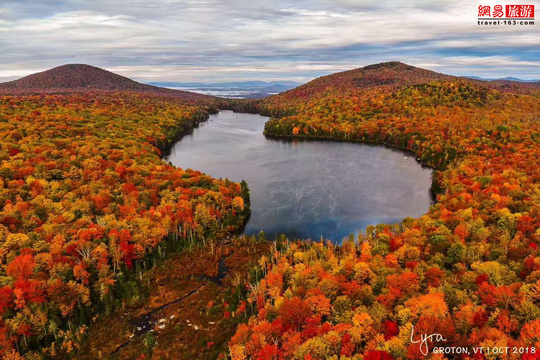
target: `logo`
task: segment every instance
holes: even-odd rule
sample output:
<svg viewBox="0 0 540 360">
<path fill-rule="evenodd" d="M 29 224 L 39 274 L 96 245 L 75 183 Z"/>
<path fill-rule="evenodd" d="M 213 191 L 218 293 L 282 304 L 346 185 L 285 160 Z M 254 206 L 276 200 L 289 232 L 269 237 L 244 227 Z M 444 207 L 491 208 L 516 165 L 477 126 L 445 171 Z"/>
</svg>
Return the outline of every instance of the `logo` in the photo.
<svg viewBox="0 0 540 360">
<path fill-rule="evenodd" d="M 410 342 L 414 344 L 419 344 L 419 348 L 421 353 L 425 356 L 427 356 L 429 352 L 429 342 L 433 343 L 434 342 L 443 342 L 448 341 L 442 335 L 437 333 L 431 334 L 420 334 L 420 338 L 417 340 L 414 339 L 414 326 L 412 326 L 411 331 Z"/>
<path fill-rule="evenodd" d="M 479 5 L 478 10 L 478 25 L 534 25 L 534 5 L 504 5 L 506 6 L 498 5 L 493 6 L 487 5 Z"/>
<path fill-rule="evenodd" d="M 527 354 L 538 354 L 536 347 L 522 347 L 498 346 L 490 347 L 486 346 L 472 347 L 472 349 L 466 346 L 442 346 L 437 343 L 443 342 L 447 342 L 448 340 L 438 333 L 426 334 L 415 334 L 414 324 L 411 328 L 410 342 L 413 344 L 419 344 L 419 350 L 423 356 L 427 356 L 430 352 L 430 346 L 432 354 L 455 355 L 474 355 L 485 354 L 490 355 L 492 354 L 500 356 L 503 354 L 516 354 L 516 356 Z"/>
</svg>

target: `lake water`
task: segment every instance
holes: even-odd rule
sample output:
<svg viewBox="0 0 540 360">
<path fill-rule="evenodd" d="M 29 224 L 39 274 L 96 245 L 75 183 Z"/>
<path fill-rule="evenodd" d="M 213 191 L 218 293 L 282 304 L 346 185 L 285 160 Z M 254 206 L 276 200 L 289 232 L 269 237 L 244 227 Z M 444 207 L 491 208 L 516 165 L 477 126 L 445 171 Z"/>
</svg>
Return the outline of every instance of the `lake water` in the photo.
<svg viewBox="0 0 540 360">
<path fill-rule="evenodd" d="M 264 124 L 269 118 L 257 115 L 221 111 L 173 146 L 170 155 L 165 158 L 176 166 L 198 170 L 218 178 L 228 178 L 235 181 L 247 180 L 250 190 L 252 214 L 245 230 L 245 234 L 255 234 L 263 229 L 270 240 L 282 232 L 292 238 L 305 238 L 318 239 L 322 236 L 337 242 L 350 234 L 379 223 L 396 223 L 407 217 L 418 217 L 427 212 L 432 201 L 430 190 L 432 170 L 420 165 L 410 154 L 385 147 L 356 143 L 319 141 L 298 141 L 266 139 L 263 134 Z"/>
</svg>

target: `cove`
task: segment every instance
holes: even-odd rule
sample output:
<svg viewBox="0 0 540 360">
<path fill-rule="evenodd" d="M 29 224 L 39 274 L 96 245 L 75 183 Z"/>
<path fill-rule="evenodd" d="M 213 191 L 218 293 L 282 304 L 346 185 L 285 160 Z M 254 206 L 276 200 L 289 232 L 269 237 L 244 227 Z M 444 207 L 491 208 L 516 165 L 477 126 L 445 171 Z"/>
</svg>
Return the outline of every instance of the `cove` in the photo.
<svg viewBox="0 0 540 360">
<path fill-rule="evenodd" d="M 176 143 L 164 159 L 178 167 L 198 170 L 217 178 L 228 178 L 235 181 L 247 180 L 250 191 L 252 213 L 243 233 L 250 235 L 264 231 L 270 240 L 281 233 L 293 238 L 318 240 L 321 236 L 336 242 L 371 225 L 382 223 L 396 223 L 407 217 L 418 217 L 427 212 L 432 202 L 430 189 L 432 170 L 421 165 L 408 153 L 386 147 L 357 143 L 308 140 L 285 140 L 267 139 L 263 134 L 264 124 L 269 118 L 258 115 L 221 111 Z"/>
</svg>

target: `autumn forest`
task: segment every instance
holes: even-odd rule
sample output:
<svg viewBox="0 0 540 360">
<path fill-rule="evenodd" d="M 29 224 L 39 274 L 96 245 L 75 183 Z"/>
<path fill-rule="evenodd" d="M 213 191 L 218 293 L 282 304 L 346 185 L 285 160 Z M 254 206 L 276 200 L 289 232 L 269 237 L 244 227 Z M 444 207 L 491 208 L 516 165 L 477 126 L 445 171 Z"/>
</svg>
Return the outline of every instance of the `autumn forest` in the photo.
<svg viewBox="0 0 540 360">
<path fill-rule="evenodd" d="M 61 67 L 0 86 L 0 356 L 8 359 L 93 358 L 160 359 L 164 358 L 348 360 L 435 359 L 539 359 L 540 349 L 540 88 L 537 83 L 474 80 L 442 74 L 391 61 L 322 77 L 289 91 L 258 100 L 232 100 L 148 86 L 84 64 Z M 211 115 L 222 109 L 270 115 L 263 134 L 272 139 L 320 139 L 377 144 L 405 150 L 434 170 L 432 189 L 436 201 L 425 215 L 398 223 L 374 225 L 340 243 L 316 239 L 248 237 L 240 234 L 250 214 L 249 183 L 213 178 L 195 169 L 181 169 L 161 160 L 173 145 Z M 458 354 L 436 353 L 435 342 L 420 343 L 418 334 L 436 334 L 444 338 L 444 347 L 469 350 Z M 158 312 L 162 314 L 144 330 L 135 319 Z M 474 347 L 511 349 L 505 354 L 472 353 Z M 194 305 L 171 313 L 186 298 Z M 206 324 L 204 337 L 195 321 Z M 228 273 L 220 277 L 220 267 L 228 266 Z"/>
</svg>

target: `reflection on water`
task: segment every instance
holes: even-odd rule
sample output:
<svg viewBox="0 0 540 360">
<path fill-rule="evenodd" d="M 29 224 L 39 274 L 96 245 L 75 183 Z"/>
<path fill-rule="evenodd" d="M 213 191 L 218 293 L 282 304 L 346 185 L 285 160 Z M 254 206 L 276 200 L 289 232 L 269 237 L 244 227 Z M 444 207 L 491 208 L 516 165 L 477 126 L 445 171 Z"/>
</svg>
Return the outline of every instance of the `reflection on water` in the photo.
<svg viewBox="0 0 540 360">
<path fill-rule="evenodd" d="M 166 160 L 179 167 L 196 169 L 213 176 L 239 181 L 245 179 L 249 185 L 252 205 L 252 214 L 245 230 L 245 234 L 254 234 L 263 229 L 269 239 L 282 232 L 290 237 L 318 239 L 322 236 L 337 241 L 372 224 L 398 222 L 407 217 L 418 217 L 427 211 L 431 202 L 430 188 L 431 180 L 431 170 L 418 164 L 413 157 L 400 151 L 378 146 L 354 143 L 314 141 L 285 141 L 266 139 L 262 134 L 266 117 L 223 111 L 216 115 L 211 115 L 209 120 L 175 145 Z"/>
</svg>

